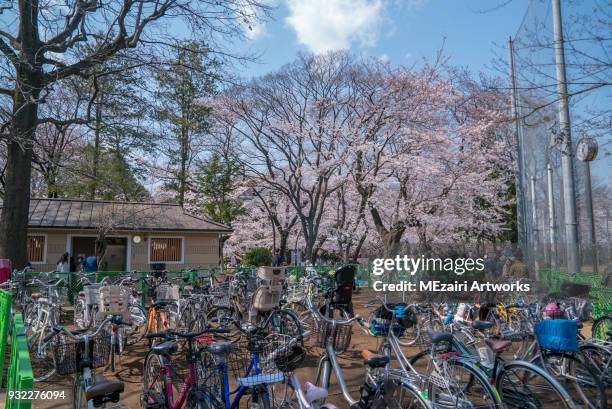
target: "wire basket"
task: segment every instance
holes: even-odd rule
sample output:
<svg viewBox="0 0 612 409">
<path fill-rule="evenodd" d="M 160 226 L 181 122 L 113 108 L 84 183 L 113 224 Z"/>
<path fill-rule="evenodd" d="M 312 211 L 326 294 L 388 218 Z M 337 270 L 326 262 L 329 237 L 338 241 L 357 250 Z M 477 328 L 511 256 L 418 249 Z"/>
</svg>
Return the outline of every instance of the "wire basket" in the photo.
<svg viewBox="0 0 612 409">
<path fill-rule="evenodd" d="M 333 346 L 336 353 L 342 353 L 346 351 L 350 345 L 352 334 L 352 325 L 336 325 L 335 328 L 328 322 L 318 317 L 314 317 L 314 320 L 312 328 L 311 338 L 313 346 L 321 348 L 325 348 L 327 342 L 330 337 L 333 337 Z"/>
<path fill-rule="evenodd" d="M 83 288 L 83 292 L 86 304 L 89 305 L 98 305 L 100 301 L 100 288 L 103 286 L 99 284 L 91 284 Z"/>
<path fill-rule="evenodd" d="M 305 358 L 306 352 L 301 345 L 288 342 L 292 338 L 282 334 L 274 333 L 266 336 L 260 335 L 252 335 L 247 339 L 235 343 L 233 351 L 228 356 L 228 367 L 236 378 L 238 383 L 254 382 L 253 378 L 257 378 L 256 383 L 272 383 L 282 381 L 285 376 L 278 376 L 293 371 L 301 365 Z"/>
<path fill-rule="evenodd" d="M 84 342 L 76 342 L 65 337 L 59 337 L 55 344 L 54 351 L 54 355 L 56 371 L 59 375 L 66 375 L 73 374 L 80 370 L 80 365 L 86 357 L 85 355 L 85 346 Z M 103 331 L 94 337 L 89 339 L 89 357 L 93 369 L 103 367 L 107 364 L 110 352 L 110 346 L 111 336 L 107 331 Z"/>
<path fill-rule="evenodd" d="M 287 290 L 287 294 L 286 299 L 287 303 L 291 303 L 304 301 L 306 294 L 306 288 L 298 283 L 293 283 Z"/>
<path fill-rule="evenodd" d="M 130 289 L 126 287 L 115 285 L 108 285 L 100 288 L 99 293 L 100 296 L 98 318 L 102 318 L 111 315 L 121 316 L 126 320 L 129 316 L 129 309 Z"/>
<path fill-rule="evenodd" d="M 221 306 L 226 307 L 230 306 L 230 281 L 224 281 L 226 282 L 219 283 L 212 287 L 210 291 L 210 295 L 214 296 L 213 304 L 217 306 Z"/>
<path fill-rule="evenodd" d="M 164 283 L 156 286 L 156 301 L 179 301 L 179 286 L 175 284 L 168 284 Z"/>
<path fill-rule="evenodd" d="M 68 287 L 57 287 L 51 286 L 48 290 L 47 295 L 49 302 L 54 305 L 60 305 L 58 306 L 64 305 L 68 303 Z"/>
</svg>

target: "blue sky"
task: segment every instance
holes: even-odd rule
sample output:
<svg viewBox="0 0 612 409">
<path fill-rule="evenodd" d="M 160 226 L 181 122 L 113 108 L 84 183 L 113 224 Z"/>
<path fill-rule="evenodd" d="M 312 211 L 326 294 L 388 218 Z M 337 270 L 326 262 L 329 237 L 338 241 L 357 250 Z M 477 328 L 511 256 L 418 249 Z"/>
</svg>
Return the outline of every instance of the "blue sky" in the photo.
<svg viewBox="0 0 612 409">
<path fill-rule="evenodd" d="M 491 70 L 491 61 L 495 52 L 506 54 L 498 45 L 504 45 L 508 35 L 514 35 L 520 24 L 529 0 L 515 0 L 500 8 L 485 13 L 505 0 L 273 0 L 273 19 L 264 24 L 253 25 L 247 33 L 250 39 L 239 47 L 261 54 L 259 63 L 249 64 L 242 73 L 245 77 L 261 75 L 293 60 L 298 51 L 322 52 L 338 49 L 349 49 L 355 53 L 387 59 L 394 65 L 410 65 L 424 58 L 432 59 L 445 40 L 445 50 L 454 65 L 469 66 L 473 71 Z"/>
</svg>

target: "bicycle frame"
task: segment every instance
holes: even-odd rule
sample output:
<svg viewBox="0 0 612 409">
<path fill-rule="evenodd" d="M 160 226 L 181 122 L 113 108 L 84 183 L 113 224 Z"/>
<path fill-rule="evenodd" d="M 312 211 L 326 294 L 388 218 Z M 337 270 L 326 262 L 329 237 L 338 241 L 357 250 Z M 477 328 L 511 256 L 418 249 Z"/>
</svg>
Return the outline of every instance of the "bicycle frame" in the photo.
<svg viewBox="0 0 612 409">
<path fill-rule="evenodd" d="M 333 346 L 333 336 L 329 336 L 326 342 L 325 352 L 319 362 L 316 379 L 319 386 L 326 389 L 329 389 L 331 374 L 331 370 L 333 370 L 344 398 L 351 406 L 359 402 L 353 398 L 350 393 L 347 386 Z M 333 326 L 332 335 L 336 330 L 336 326 L 334 322 Z"/>
</svg>

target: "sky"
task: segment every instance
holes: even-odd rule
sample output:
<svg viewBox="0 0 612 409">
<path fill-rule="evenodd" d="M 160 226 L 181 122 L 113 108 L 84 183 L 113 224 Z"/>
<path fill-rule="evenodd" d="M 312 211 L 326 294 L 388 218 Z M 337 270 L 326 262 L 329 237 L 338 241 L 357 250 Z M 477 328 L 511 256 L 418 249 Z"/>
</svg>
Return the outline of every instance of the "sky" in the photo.
<svg viewBox="0 0 612 409">
<path fill-rule="evenodd" d="M 393 65 L 410 65 L 420 62 L 424 58 L 433 59 L 442 45 L 453 65 L 467 66 L 473 70 L 494 72 L 491 62 L 496 53 L 505 55 L 504 47 L 509 35 L 514 35 L 520 24 L 529 0 L 514 0 L 502 7 L 496 8 L 507 0 L 267 0 L 273 7 L 271 20 L 262 24 L 251 24 L 250 29 L 246 29 L 248 40 L 238 46 L 241 51 L 250 51 L 259 54 L 259 61 L 244 67 L 243 77 L 259 76 L 275 69 L 293 60 L 298 52 L 303 51 L 318 53 L 334 50 L 349 50 L 353 53 L 387 60 Z"/>
</svg>

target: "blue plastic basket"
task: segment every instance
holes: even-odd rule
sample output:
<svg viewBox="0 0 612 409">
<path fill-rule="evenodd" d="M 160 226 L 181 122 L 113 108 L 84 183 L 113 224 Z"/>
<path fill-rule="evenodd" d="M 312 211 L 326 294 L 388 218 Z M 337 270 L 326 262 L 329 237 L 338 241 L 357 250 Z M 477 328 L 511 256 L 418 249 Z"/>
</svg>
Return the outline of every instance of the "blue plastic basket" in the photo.
<svg viewBox="0 0 612 409">
<path fill-rule="evenodd" d="M 543 349 L 561 352 L 577 352 L 578 348 L 578 325 L 577 321 L 571 320 L 543 320 L 535 324 L 535 332 L 538 340 L 539 346 Z"/>
<path fill-rule="evenodd" d="M 387 336 L 391 328 L 393 328 L 393 332 L 397 337 L 401 337 L 405 330 L 402 326 L 396 323 L 392 323 L 388 320 L 381 319 L 371 320 L 370 326 L 370 330 L 374 336 Z"/>
</svg>

